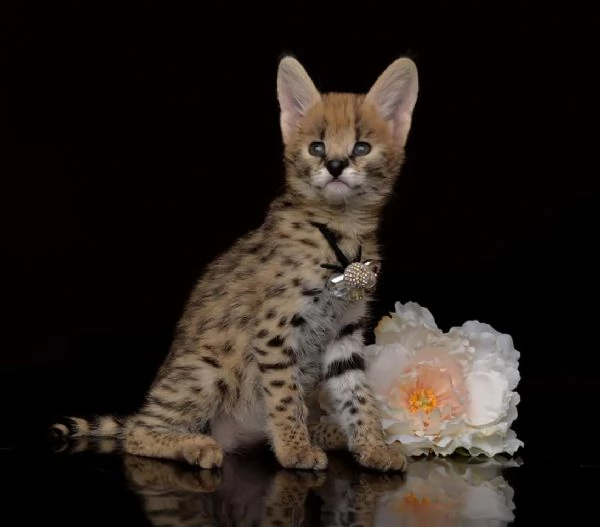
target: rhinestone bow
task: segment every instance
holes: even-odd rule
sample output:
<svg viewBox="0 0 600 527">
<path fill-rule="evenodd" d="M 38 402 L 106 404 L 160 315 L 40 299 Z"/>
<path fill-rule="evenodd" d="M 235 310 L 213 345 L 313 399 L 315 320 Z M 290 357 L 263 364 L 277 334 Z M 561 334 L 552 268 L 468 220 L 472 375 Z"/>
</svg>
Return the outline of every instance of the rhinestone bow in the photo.
<svg viewBox="0 0 600 527">
<path fill-rule="evenodd" d="M 380 262 L 373 260 L 369 260 L 364 262 L 354 262 L 349 264 L 342 273 L 337 274 L 331 277 L 327 282 L 327 286 L 334 296 L 341 298 L 345 297 L 351 301 L 357 301 L 363 299 L 367 292 L 372 291 L 376 285 L 379 271 L 381 267 Z"/>
</svg>

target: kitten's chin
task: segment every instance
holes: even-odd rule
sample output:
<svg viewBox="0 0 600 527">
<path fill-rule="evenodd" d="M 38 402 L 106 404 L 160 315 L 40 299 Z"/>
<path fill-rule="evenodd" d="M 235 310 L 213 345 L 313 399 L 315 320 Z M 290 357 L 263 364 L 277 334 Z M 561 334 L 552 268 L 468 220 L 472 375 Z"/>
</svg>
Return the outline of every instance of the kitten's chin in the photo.
<svg viewBox="0 0 600 527">
<path fill-rule="evenodd" d="M 332 204 L 337 205 L 345 203 L 349 199 L 351 198 L 353 191 L 349 186 L 342 182 L 338 180 L 334 180 L 322 187 L 321 191 L 326 201 Z"/>
<path fill-rule="evenodd" d="M 328 171 L 324 169 L 320 169 L 311 177 L 311 185 L 328 203 L 336 205 L 347 203 L 356 193 L 356 189 L 360 184 L 360 176 L 355 170 L 347 169 L 341 174 L 339 178 L 335 179 L 330 175 Z"/>
</svg>

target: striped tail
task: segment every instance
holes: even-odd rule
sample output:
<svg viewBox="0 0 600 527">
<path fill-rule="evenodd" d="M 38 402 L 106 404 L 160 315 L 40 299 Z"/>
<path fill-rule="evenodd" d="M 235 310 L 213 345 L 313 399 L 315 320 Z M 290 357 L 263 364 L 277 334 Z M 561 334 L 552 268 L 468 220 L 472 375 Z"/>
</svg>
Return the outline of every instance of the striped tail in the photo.
<svg viewBox="0 0 600 527">
<path fill-rule="evenodd" d="M 65 417 L 51 425 L 50 430 L 51 435 L 58 440 L 65 441 L 71 438 L 81 438 L 85 437 L 92 438 L 120 438 L 123 426 L 123 422 L 120 418 L 113 416 L 108 415 L 104 416 L 98 416 L 90 419 L 86 419 L 77 417 Z"/>
</svg>

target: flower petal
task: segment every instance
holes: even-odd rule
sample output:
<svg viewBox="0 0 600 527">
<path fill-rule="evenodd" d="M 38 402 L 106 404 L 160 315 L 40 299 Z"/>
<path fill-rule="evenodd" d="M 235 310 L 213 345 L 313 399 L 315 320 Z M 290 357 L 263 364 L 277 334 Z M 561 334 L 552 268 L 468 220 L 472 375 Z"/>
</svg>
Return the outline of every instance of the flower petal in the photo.
<svg viewBox="0 0 600 527">
<path fill-rule="evenodd" d="M 410 428 L 407 423 L 399 422 L 397 421 L 387 420 L 381 424 L 386 433 L 387 434 L 393 436 L 410 436 L 412 432 Z"/>
<path fill-rule="evenodd" d="M 367 367 L 367 374 L 370 383 L 376 394 L 383 394 L 387 393 L 407 362 L 407 350 L 399 344 L 394 343 L 383 347 L 375 346 L 371 346 L 367 358 L 368 362 Z M 377 348 L 376 353 L 372 353 L 373 347 Z"/>
<path fill-rule="evenodd" d="M 404 319 L 428 326 L 431 328 L 437 329 L 437 325 L 433 316 L 429 309 L 421 306 L 417 303 L 408 301 L 404 304 L 397 302 L 395 304 L 395 313 Z"/>
<path fill-rule="evenodd" d="M 508 406 L 508 383 L 506 378 L 496 372 L 473 371 L 467 374 L 466 383 L 469 394 L 469 401 L 467 405 L 466 417 L 466 421 L 470 426 L 480 427 L 494 422 L 507 412 Z"/>
<path fill-rule="evenodd" d="M 511 509 L 507 505 L 504 494 L 501 490 L 502 485 L 497 485 L 498 489 L 488 485 L 468 485 L 463 495 L 462 514 L 464 518 L 476 522 L 480 522 L 493 520 L 494 522 L 514 520 L 514 514 Z"/>
</svg>

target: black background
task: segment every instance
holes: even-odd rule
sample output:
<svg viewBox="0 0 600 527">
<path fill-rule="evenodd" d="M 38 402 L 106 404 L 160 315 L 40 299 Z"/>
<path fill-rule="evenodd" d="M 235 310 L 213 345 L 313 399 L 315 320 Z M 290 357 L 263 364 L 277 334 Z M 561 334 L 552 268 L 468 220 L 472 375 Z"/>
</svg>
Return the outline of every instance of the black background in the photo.
<svg viewBox="0 0 600 527">
<path fill-rule="evenodd" d="M 391 311 L 395 301 L 415 301 L 431 309 L 443 330 L 475 318 L 511 335 L 521 355 L 520 414 L 515 427 L 526 444 L 523 457 L 554 455 L 554 434 L 580 433 L 598 401 L 598 346 L 596 337 L 598 176 L 596 160 L 598 19 L 573 5 L 511 1 L 492 8 L 485 2 L 288 2 L 269 6 L 253 3 L 72 2 L 3 3 L 1 21 L 4 40 L 0 156 L 2 211 L 4 335 L 0 362 L 3 416 L 19 425 L 6 427 L 1 440 L 15 441 L 19 430 L 42 423 L 52 414 L 127 411 L 134 409 L 168 347 L 186 297 L 205 264 L 263 218 L 265 208 L 282 185 L 282 153 L 275 86 L 277 64 L 282 52 L 294 53 L 322 90 L 365 91 L 392 60 L 406 54 L 418 64 L 421 88 L 407 150 L 407 162 L 386 215 L 382 237 L 387 253 L 378 315 Z"/>
</svg>

